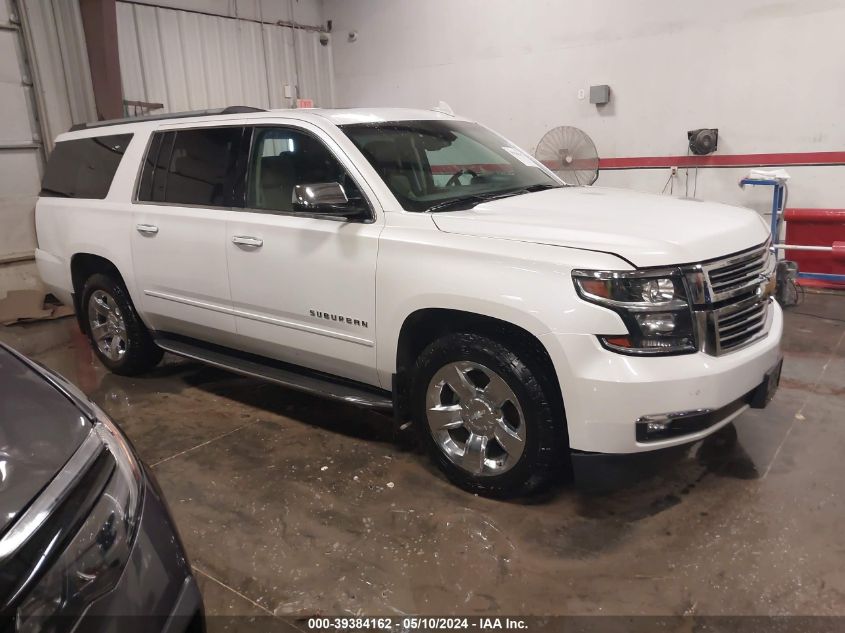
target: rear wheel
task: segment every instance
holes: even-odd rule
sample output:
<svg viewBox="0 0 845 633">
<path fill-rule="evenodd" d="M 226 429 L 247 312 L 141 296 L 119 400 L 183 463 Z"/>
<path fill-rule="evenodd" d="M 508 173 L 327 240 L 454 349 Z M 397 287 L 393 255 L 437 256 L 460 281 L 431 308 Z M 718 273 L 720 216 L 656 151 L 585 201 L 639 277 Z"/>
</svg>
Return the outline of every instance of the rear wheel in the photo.
<svg viewBox="0 0 845 633">
<path fill-rule="evenodd" d="M 161 360 L 163 352 L 154 342 L 149 332 L 136 313 L 126 290 L 122 283 L 105 274 L 98 273 L 90 277 L 83 288 L 81 305 L 87 331 L 94 350 L 100 361 L 114 373 L 126 375 L 136 375 L 152 368 Z"/>
<path fill-rule="evenodd" d="M 435 341 L 424 350 L 416 363 L 412 391 L 414 422 L 421 440 L 437 464 L 452 482 L 472 492 L 494 496 L 511 496 L 527 493 L 545 484 L 567 459 L 565 424 L 555 405 L 556 394 L 542 375 L 542 368 L 528 351 L 520 353 L 497 341 L 474 334 L 451 334 Z"/>
</svg>

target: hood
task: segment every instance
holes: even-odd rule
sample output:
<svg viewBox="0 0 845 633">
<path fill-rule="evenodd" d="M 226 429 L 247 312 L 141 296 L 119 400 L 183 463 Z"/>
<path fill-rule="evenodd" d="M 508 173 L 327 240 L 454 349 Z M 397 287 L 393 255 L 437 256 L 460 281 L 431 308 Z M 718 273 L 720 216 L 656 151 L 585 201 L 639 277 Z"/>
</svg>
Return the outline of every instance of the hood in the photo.
<svg viewBox="0 0 845 633">
<path fill-rule="evenodd" d="M 90 431 L 91 425 L 76 406 L 44 377 L 0 345 L 0 535 L 54 477 L 73 454 Z"/>
<path fill-rule="evenodd" d="M 693 199 L 685 199 L 598 187 L 564 187 L 485 202 L 469 210 L 433 213 L 432 218 L 439 229 L 449 233 L 523 241 L 605 252 L 621 256 L 638 267 L 643 267 L 691 263 L 715 258 L 761 244 L 768 237 L 768 229 L 761 216 L 751 210 Z"/>
</svg>

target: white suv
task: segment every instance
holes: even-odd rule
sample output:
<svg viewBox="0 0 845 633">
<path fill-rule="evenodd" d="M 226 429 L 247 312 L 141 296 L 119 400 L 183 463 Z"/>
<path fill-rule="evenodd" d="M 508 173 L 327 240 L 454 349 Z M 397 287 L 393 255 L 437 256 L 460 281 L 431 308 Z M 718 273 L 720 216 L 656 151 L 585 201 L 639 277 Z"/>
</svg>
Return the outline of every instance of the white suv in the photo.
<svg viewBox="0 0 845 633">
<path fill-rule="evenodd" d="M 395 109 L 261 111 L 231 107 L 225 111 L 99 123 L 60 135 L 50 159 L 36 213 L 39 273 L 55 295 L 74 306 L 100 360 L 115 373 L 134 374 L 153 368 L 165 350 L 232 370 L 360 405 L 393 410 L 398 421 L 409 419 L 448 478 L 471 491 L 497 495 L 521 494 L 538 486 L 567 464 L 597 463 L 598 456 L 638 453 L 695 441 L 717 430 L 750 406 L 765 406 L 778 382 L 783 313 L 771 298 L 774 264 L 766 223 L 755 212 L 716 204 L 593 187 L 570 186 L 514 144 L 477 123 L 437 112 Z"/>
</svg>

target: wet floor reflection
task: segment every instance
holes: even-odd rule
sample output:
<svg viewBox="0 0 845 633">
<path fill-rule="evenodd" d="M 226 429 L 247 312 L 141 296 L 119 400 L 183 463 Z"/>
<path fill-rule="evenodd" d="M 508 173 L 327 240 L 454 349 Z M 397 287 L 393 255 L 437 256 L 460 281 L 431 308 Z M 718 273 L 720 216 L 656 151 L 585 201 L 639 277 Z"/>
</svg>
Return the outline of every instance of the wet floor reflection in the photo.
<svg viewBox="0 0 845 633">
<path fill-rule="evenodd" d="M 624 487 L 595 494 L 564 481 L 530 498 L 503 503 L 469 495 L 449 485 L 418 451 L 396 442 L 389 417 L 322 400 L 170 357 L 149 376 L 130 378 L 111 375 L 95 362 L 82 336 L 38 358 L 76 382 L 119 422 L 161 482 L 203 585 L 210 613 L 269 613 L 303 616 L 331 613 L 504 613 L 524 614 L 845 613 L 845 578 L 841 573 L 845 543 L 842 496 L 845 404 L 841 391 L 845 354 L 839 346 L 845 325 L 826 316 L 789 315 L 783 385 L 769 409 L 748 412 L 705 441 L 645 463 Z M 832 311 L 825 298 L 818 309 Z"/>
</svg>

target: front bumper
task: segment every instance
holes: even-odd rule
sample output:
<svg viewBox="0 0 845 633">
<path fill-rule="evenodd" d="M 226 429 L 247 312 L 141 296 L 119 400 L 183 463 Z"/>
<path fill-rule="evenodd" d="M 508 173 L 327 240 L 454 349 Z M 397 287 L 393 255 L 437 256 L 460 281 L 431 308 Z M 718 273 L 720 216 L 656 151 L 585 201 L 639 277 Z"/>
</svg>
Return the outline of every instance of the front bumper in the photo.
<svg viewBox="0 0 845 633">
<path fill-rule="evenodd" d="M 680 458 L 691 443 L 698 440 L 690 438 L 692 434 L 684 434 L 685 443 L 646 452 L 617 454 L 609 453 L 593 453 L 573 451 L 571 455 L 571 463 L 573 478 L 583 491 L 600 492 L 615 490 L 643 478 L 663 471 L 665 467 Z M 765 408 L 777 385 L 780 373 L 780 362 L 772 370 L 771 378 L 768 376 L 753 390 L 719 410 L 696 419 L 685 419 L 680 421 L 682 426 L 710 422 L 707 443 L 719 431 L 723 429 L 730 421 L 749 408 Z"/>
<path fill-rule="evenodd" d="M 648 442 L 637 441 L 636 424 L 638 419 L 652 415 L 701 409 L 720 410 L 754 390 L 779 360 L 783 321 L 781 308 L 774 302 L 769 312 L 766 336 L 747 347 L 722 356 L 713 356 L 702 353 L 661 357 L 636 357 L 620 355 L 604 349 L 594 335 L 549 333 L 541 338 L 552 359 L 561 385 L 571 450 L 589 453 L 631 454 L 678 446 L 704 438 L 726 425 L 745 409 L 730 411 L 724 418 L 691 433 Z"/>
</svg>

